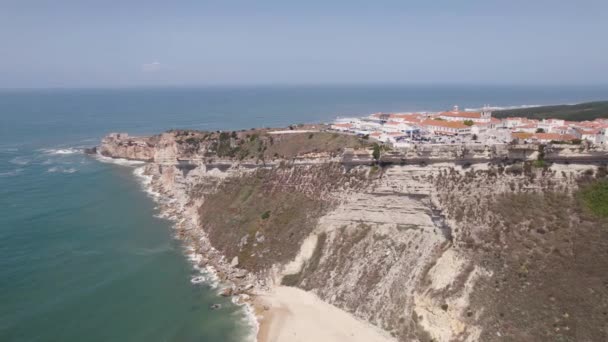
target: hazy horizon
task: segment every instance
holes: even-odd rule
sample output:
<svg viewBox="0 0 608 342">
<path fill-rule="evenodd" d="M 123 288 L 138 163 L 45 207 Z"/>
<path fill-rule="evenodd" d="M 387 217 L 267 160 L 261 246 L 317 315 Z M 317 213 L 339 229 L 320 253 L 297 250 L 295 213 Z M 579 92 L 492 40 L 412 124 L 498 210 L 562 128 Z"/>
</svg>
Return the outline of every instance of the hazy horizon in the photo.
<svg viewBox="0 0 608 342">
<path fill-rule="evenodd" d="M 0 5 L 1 38 L 3 52 L 0 62 L 0 89 L 36 88 L 113 88 L 160 87 L 358 85 L 414 85 L 579 86 L 606 86 L 608 46 L 601 44 L 608 29 L 608 2 L 591 0 L 569 3 L 512 1 L 500 4 L 483 1 L 384 1 L 375 4 L 347 1 L 293 3 L 276 1 L 253 3 L 242 0 L 217 2 L 207 1 L 183 1 L 168 3 L 157 1 L 106 2 L 9 0 Z"/>
</svg>

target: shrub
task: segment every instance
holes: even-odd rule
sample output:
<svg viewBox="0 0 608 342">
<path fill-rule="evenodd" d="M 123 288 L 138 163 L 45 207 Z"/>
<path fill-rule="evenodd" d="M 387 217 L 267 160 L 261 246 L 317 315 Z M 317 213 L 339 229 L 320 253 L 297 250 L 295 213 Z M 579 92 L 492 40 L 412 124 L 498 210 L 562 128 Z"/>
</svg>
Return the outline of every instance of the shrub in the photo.
<svg viewBox="0 0 608 342">
<path fill-rule="evenodd" d="M 373 157 L 375 160 L 379 160 L 380 158 L 380 150 L 381 152 L 380 146 L 376 143 L 374 143 L 373 148 L 373 154 L 372 152 Z"/>
<path fill-rule="evenodd" d="M 270 211 L 268 211 L 264 212 L 261 216 L 261 217 L 263 220 L 267 220 L 270 216 Z"/>
<path fill-rule="evenodd" d="M 547 164 L 544 160 L 540 159 L 542 160 L 537 160 L 532 163 L 532 166 L 536 168 L 544 168 L 548 165 Z"/>
</svg>

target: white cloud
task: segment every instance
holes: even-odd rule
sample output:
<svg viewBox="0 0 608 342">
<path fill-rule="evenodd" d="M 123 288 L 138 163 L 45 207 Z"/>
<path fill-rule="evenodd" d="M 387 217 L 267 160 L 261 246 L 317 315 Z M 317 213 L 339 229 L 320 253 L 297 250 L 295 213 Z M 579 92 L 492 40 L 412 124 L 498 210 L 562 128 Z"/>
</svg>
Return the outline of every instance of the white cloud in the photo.
<svg viewBox="0 0 608 342">
<path fill-rule="evenodd" d="M 162 66 L 160 62 L 156 61 L 155 61 L 151 63 L 146 63 L 142 64 L 141 69 L 144 72 L 156 72 L 160 70 L 161 70 Z"/>
</svg>

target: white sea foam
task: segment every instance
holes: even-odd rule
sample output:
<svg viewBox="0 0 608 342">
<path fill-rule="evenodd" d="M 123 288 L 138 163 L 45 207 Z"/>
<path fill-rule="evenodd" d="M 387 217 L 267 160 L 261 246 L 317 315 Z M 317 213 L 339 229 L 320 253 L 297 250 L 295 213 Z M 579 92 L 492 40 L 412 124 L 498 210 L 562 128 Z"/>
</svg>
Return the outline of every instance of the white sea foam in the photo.
<svg viewBox="0 0 608 342">
<path fill-rule="evenodd" d="M 0 173 L 0 177 L 11 177 L 16 176 L 23 172 L 24 169 L 20 168 L 16 169 L 11 171 L 3 172 Z"/>
<path fill-rule="evenodd" d="M 154 199 L 156 203 L 162 203 L 162 197 L 160 193 L 154 190 L 151 184 L 152 182 L 152 176 L 144 174 L 145 168 L 143 165 L 134 169 L 133 173 L 140 182 L 142 188 L 150 197 Z M 168 219 L 169 218 L 167 212 L 160 211 L 156 216 L 156 217 Z"/>
<path fill-rule="evenodd" d="M 151 175 L 145 175 L 145 166 L 141 166 L 134 169 L 133 173 L 139 181 L 144 191 L 158 204 L 172 204 L 169 206 L 159 206 L 157 216 L 172 221 L 174 229 L 182 225 L 194 224 L 193 222 L 179 214 L 183 209 L 175 199 L 166 197 L 155 190 L 152 183 L 153 179 Z M 184 254 L 190 262 L 196 274 L 191 277 L 190 282 L 195 285 L 202 284 L 208 285 L 217 292 L 218 297 L 222 290 L 220 279 L 216 270 L 212 265 L 200 266 L 204 256 L 196 252 L 195 246 L 190 244 L 184 246 Z M 233 297 L 232 302 L 243 308 L 242 324 L 250 328 L 251 333 L 247 336 L 247 340 L 253 342 L 257 341 L 257 335 L 259 328 L 258 321 L 252 306 L 241 298 Z"/>
<path fill-rule="evenodd" d="M 82 149 L 74 148 L 69 148 L 46 149 L 43 149 L 39 150 L 46 154 L 55 155 L 67 155 L 71 154 L 82 153 L 83 151 Z"/>
<path fill-rule="evenodd" d="M 207 279 L 203 276 L 196 276 L 192 278 L 190 280 L 192 284 L 198 284 L 206 282 Z"/>
<path fill-rule="evenodd" d="M 74 173 L 78 171 L 76 168 L 68 168 L 56 167 L 52 167 L 47 170 L 48 173 L 62 173 L 69 174 Z"/>
<path fill-rule="evenodd" d="M 103 156 L 99 154 L 96 154 L 95 157 L 98 160 L 102 162 L 125 166 L 139 166 L 145 164 L 145 162 L 120 158 L 114 158 Z"/>
<path fill-rule="evenodd" d="M 18 156 L 13 158 L 9 161 L 9 162 L 16 165 L 28 165 L 31 161 L 32 160 L 28 158 L 23 156 Z"/>
<path fill-rule="evenodd" d="M 244 308 L 244 312 L 245 314 L 243 319 L 243 323 L 251 328 L 251 331 L 247 338 L 248 341 L 257 342 L 257 337 L 259 330 L 259 323 L 256 315 L 252 305 L 246 302 L 240 305 Z M 234 303 L 234 298 L 233 301 Z"/>
</svg>

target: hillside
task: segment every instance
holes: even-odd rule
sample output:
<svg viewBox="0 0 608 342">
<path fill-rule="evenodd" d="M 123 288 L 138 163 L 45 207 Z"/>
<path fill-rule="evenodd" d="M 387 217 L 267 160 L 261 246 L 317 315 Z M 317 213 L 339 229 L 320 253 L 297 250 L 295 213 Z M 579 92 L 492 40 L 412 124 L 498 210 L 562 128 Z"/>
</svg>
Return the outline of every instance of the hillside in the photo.
<svg viewBox="0 0 608 342">
<path fill-rule="evenodd" d="M 524 108 L 504 110 L 494 111 L 493 116 L 498 118 L 511 117 L 525 117 L 534 119 L 553 118 L 563 119 L 573 121 L 579 121 L 592 120 L 598 118 L 608 118 L 608 101 L 598 101 L 596 102 L 590 102 L 571 105 L 557 105 L 528 108 Z"/>
</svg>

